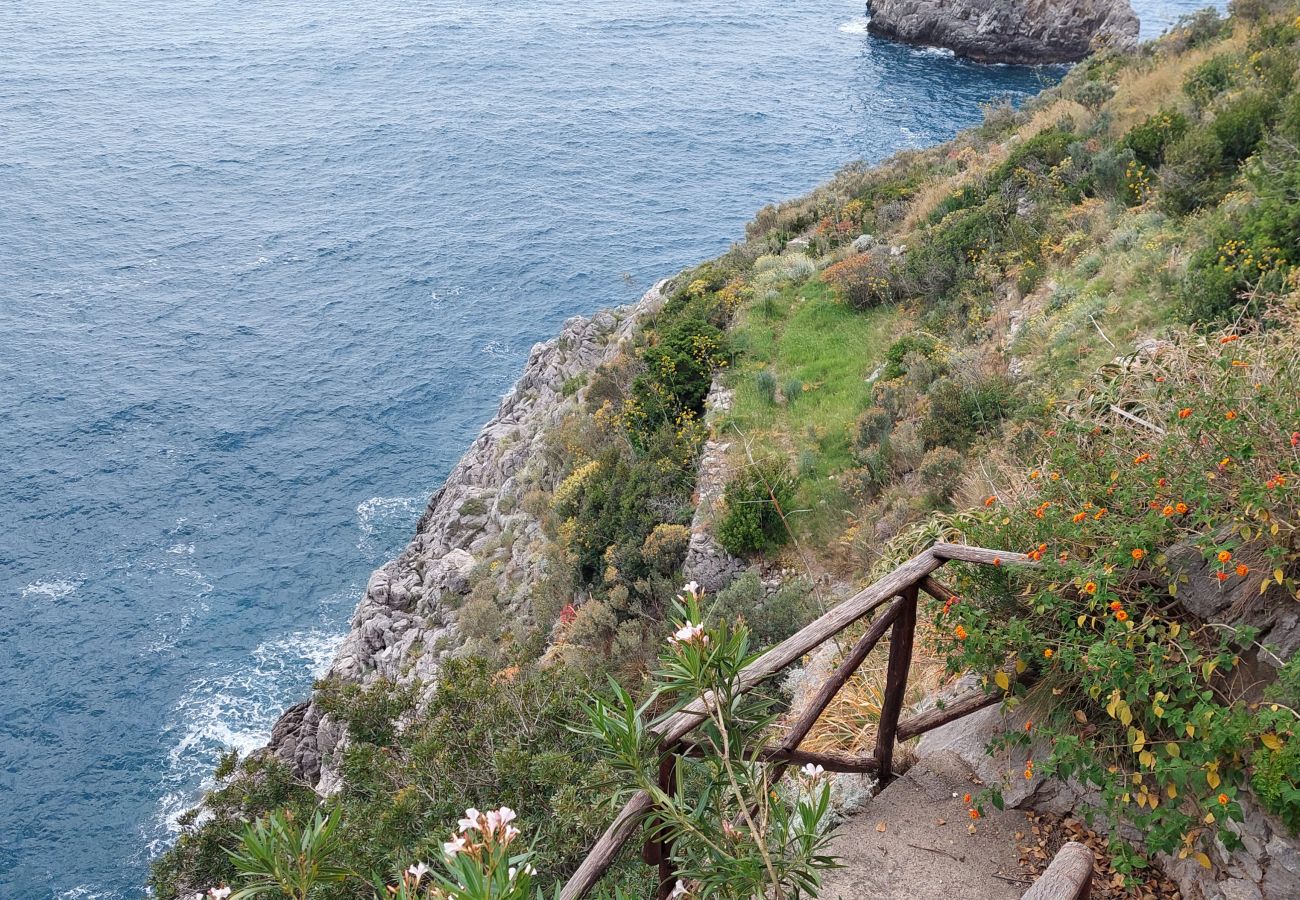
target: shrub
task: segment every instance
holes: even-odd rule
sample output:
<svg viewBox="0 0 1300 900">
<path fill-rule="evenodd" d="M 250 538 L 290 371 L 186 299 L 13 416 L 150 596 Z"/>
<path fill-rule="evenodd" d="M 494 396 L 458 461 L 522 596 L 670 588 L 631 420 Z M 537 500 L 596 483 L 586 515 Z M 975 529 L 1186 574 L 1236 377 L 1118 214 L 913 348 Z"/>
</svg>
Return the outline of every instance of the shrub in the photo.
<svg viewBox="0 0 1300 900">
<path fill-rule="evenodd" d="M 1196 105 L 1203 108 L 1208 106 L 1219 96 L 1234 84 L 1238 67 L 1236 55 L 1224 53 L 1213 57 L 1193 69 L 1184 80 L 1183 91 Z"/>
<path fill-rule="evenodd" d="M 681 524 L 659 524 L 654 527 L 643 543 L 642 554 L 648 564 L 657 571 L 665 575 L 675 572 L 681 565 L 685 558 L 690 543 L 690 528 Z"/>
<path fill-rule="evenodd" d="M 860 450 L 878 444 L 887 437 L 892 427 L 892 418 L 886 410 L 880 407 L 870 407 L 860 414 L 855 424 L 854 439 L 856 448 Z"/>
<path fill-rule="evenodd" d="M 391 681 L 382 679 L 367 687 L 331 679 L 317 683 L 316 701 L 320 709 L 346 724 L 349 734 L 353 740 L 380 746 L 391 746 L 395 740 L 394 721 L 414 707 L 415 693 L 410 686 L 399 686 Z"/>
<path fill-rule="evenodd" d="M 782 392 L 787 403 L 792 403 L 802 396 L 804 389 L 804 384 L 801 379 L 792 376 L 788 378 L 783 386 Z"/>
<path fill-rule="evenodd" d="M 728 484 L 724 491 L 725 512 L 716 528 L 716 536 L 720 544 L 733 555 L 745 556 L 778 548 L 788 540 L 788 533 L 782 517 L 789 508 L 793 498 L 793 482 L 784 464 L 777 462 L 755 464 L 746 469 Z"/>
<path fill-rule="evenodd" d="M 920 432 L 927 449 L 944 446 L 964 451 L 979 435 L 987 433 L 1007 415 L 1011 408 L 1011 385 L 1002 378 L 987 378 L 968 384 L 946 378 L 936 381 L 929 391 L 930 407 Z"/>
<path fill-rule="evenodd" d="M 964 459 L 961 454 L 949 447 L 937 447 L 927 452 L 918 466 L 917 473 L 925 489 L 927 504 L 936 507 L 942 507 L 949 503 L 961 482 Z"/>
<path fill-rule="evenodd" d="M 904 364 L 905 358 L 910 354 L 916 353 L 927 359 L 933 359 L 939 352 L 941 345 L 937 338 L 923 331 L 916 331 L 908 334 L 893 343 L 885 353 L 885 367 L 881 375 L 881 380 L 891 380 L 901 377 L 908 372 Z"/>
<path fill-rule="evenodd" d="M 1276 117 L 1278 110 L 1276 102 L 1262 91 L 1248 91 L 1234 98 L 1219 110 L 1211 126 L 1213 133 L 1222 146 L 1224 162 L 1237 163 L 1251 155 L 1260 143 L 1271 121 Z"/>
<path fill-rule="evenodd" d="M 827 268 L 822 277 L 852 306 L 858 310 L 891 303 L 894 297 L 892 263 L 886 251 L 879 249 L 851 256 Z"/>
<path fill-rule="evenodd" d="M 744 623 L 760 646 L 769 646 L 780 642 L 813 619 L 818 611 L 808 584 L 799 578 L 785 582 L 774 592 L 769 594 L 763 584 L 757 571 L 750 568 L 718 593 L 708 611 L 707 623 L 713 625 L 724 623 Z"/>
<path fill-rule="evenodd" d="M 1168 149 L 1165 163 L 1159 174 L 1159 202 L 1162 209 L 1170 214 L 1184 214 L 1218 201 L 1226 191 L 1227 181 L 1223 169 L 1224 153 L 1222 143 L 1210 129 L 1197 128 L 1191 131 Z"/>
<path fill-rule="evenodd" d="M 653 703 L 639 704 L 621 688 L 612 702 L 595 697 L 588 706 L 589 734 L 602 741 L 608 762 L 620 775 L 614 799 L 619 802 L 642 790 L 652 799 L 655 830 L 671 847 L 675 868 L 692 895 L 727 900 L 815 895 L 821 872 L 836 865 L 827 853 L 830 787 L 820 768 L 809 765 L 795 782 L 778 791 L 764 766 L 755 764 L 756 756 L 769 739 L 762 727 L 771 720 L 771 700 L 758 691 L 745 694 L 737 690 L 737 673 L 754 660 L 747 628 L 704 627 L 698 597 L 691 591 L 677 610 L 674 635 L 661 655 L 655 677 Z M 658 742 L 651 729 L 652 710 L 680 708 L 697 697 L 710 698 L 704 705 L 706 722 L 694 733 L 700 757 L 681 756 L 677 762 L 679 791 L 667 792 L 661 787 Z"/>
<path fill-rule="evenodd" d="M 1190 125 L 1185 115 L 1175 110 L 1165 109 L 1154 114 L 1132 128 L 1123 138 L 1122 145 L 1132 150 L 1139 161 L 1150 167 L 1156 167 L 1163 161 L 1165 149 L 1172 143 L 1178 140 L 1187 132 Z"/>
<path fill-rule="evenodd" d="M 1115 90 L 1113 86 L 1105 82 L 1088 80 L 1077 87 L 1074 92 L 1074 100 L 1090 110 L 1096 110 L 1102 107 L 1114 94 Z"/>
<path fill-rule="evenodd" d="M 952 670 L 988 672 L 998 689 L 1027 704 L 1025 681 L 1033 680 L 1046 703 L 1033 718 L 1032 734 L 1018 730 L 1003 743 L 1028 747 L 1034 738 L 1050 755 L 1035 760 L 1035 770 L 1097 786 L 1110 821 L 1130 823 L 1152 853 L 1201 854 L 1218 840 L 1235 847 L 1247 758 L 1258 759 L 1263 787 L 1289 796 L 1290 787 L 1271 776 L 1288 764 L 1258 750 L 1289 754 L 1300 727 L 1292 711 L 1258 701 L 1256 676 L 1240 668 L 1259 636 L 1253 627 L 1209 628 L 1189 614 L 1201 598 L 1231 591 L 1262 610 L 1294 603 L 1297 551 L 1287 532 L 1300 513 L 1291 483 L 1300 476 L 1293 435 L 1300 408 L 1295 379 L 1296 338 L 1291 331 L 1254 336 L 1186 337 L 1150 363 L 1106 371 L 1080 392 L 1087 401 L 1036 434 L 1036 450 L 1023 467 L 1002 474 L 1016 489 L 965 528 L 966 539 L 981 545 L 1027 551 L 1040 565 L 1031 572 L 984 567 L 958 586 L 962 601 L 935 614 Z M 1161 431 L 1124 424 L 1106 425 L 1093 410 L 1120 395 Z M 1031 677 L 1013 685 L 1003 669 L 1010 659 Z"/>
<path fill-rule="evenodd" d="M 1172 32 L 1173 42 L 1176 49 L 1185 48 L 1189 49 L 1206 45 L 1221 38 L 1229 28 L 1229 24 L 1215 8 L 1207 7 L 1196 12 L 1179 18 Z"/>
<path fill-rule="evenodd" d="M 766 403 L 770 405 L 776 403 L 777 387 L 777 380 L 774 374 L 766 369 L 755 374 L 755 388 L 760 398 Z"/>
</svg>

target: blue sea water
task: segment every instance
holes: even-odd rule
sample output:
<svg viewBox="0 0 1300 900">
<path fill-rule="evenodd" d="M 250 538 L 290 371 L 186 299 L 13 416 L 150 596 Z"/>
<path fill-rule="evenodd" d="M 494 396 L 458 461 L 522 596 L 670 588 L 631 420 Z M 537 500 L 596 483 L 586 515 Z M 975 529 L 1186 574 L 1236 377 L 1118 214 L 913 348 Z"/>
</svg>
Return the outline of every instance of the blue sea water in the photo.
<svg viewBox="0 0 1300 900">
<path fill-rule="evenodd" d="M 122 898 L 142 896 L 149 860 L 174 834 L 175 817 L 195 799 L 223 747 L 256 748 L 281 708 L 303 695 L 331 655 L 368 573 L 406 540 L 424 503 L 508 387 L 533 342 L 552 334 L 566 316 L 633 300 L 654 280 L 726 248 L 758 205 L 806 191 L 848 161 L 935 142 L 980 119 L 980 102 L 1035 92 L 1061 71 L 978 66 L 868 38 L 860 1 L 668 0 L 485 2 L 273 0 L 10 0 L 0 13 L 0 345 L 0 898 Z M 1194 4 L 1146 3 L 1148 33 Z"/>
</svg>

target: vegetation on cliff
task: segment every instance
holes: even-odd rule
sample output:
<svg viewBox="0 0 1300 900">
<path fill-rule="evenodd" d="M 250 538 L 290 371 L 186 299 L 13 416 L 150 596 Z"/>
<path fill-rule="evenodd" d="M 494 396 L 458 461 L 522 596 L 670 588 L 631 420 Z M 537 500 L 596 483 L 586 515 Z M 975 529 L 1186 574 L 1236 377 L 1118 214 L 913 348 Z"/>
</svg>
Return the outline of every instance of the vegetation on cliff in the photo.
<svg viewBox="0 0 1300 900">
<path fill-rule="evenodd" d="M 323 802 L 339 815 L 339 865 L 391 879 L 416 860 L 440 858 L 450 823 L 468 806 L 519 808 L 524 832 L 534 836 L 538 884 L 561 880 L 607 820 L 615 764 L 599 750 L 610 736 L 574 729 L 587 693 L 649 698 L 690 538 L 696 461 L 709 432 L 730 441 L 732 477 L 714 532 L 729 551 L 820 580 L 860 581 L 940 536 L 1035 554 L 1037 573 L 968 572 L 955 603 L 932 609 L 933 653 L 951 671 L 987 672 L 989 689 L 1042 712 L 1019 741 L 1049 739 L 1050 753 L 1025 770 L 1070 775 L 1099 789 L 1105 815 L 1140 826 L 1146 848 L 1200 860 L 1215 840 L 1232 847 L 1247 790 L 1290 828 L 1300 827 L 1299 708 L 1295 623 L 1300 471 L 1300 24 L 1294 4 L 1250 0 L 1226 20 L 1205 12 L 1137 53 L 1096 55 L 1023 109 L 989 108 L 984 125 L 935 148 L 903 153 L 876 167 L 851 166 L 807 198 L 762 210 L 731 252 L 677 278 L 670 300 L 619 361 L 590 375 L 585 404 L 550 436 L 565 472 L 553 490 L 538 484 L 525 501 L 545 523 L 548 567 L 522 620 L 510 623 L 483 581 L 458 613 L 467 637 L 511 636 L 443 669 L 432 705 L 417 710 L 406 690 L 325 685 L 327 703 L 350 726 L 343 792 Z M 237 879 L 230 857 L 244 824 L 279 809 L 308 822 L 321 801 L 271 760 L 240 761 L 155 870 L 159 896 Z M 712 625 L 744 618 L 763 641 L 777 641 L 817 613 L 825 599 L 795 587 L 773 597 L 749 574 L 699 614 Z M 714 380 L 734 392 L 734 405 L 705 426 L 705 398 Z M 835 710 L 848 735 L 870 730 L 872 705 Z M 330 887 L 328 896 L 371 897 L 375 888 L 360 877 Z M 644 870 L 629 864 L 613 880 L 643 890 Z M 1001 802 L 995 789 L 972 803 Z"/>
</svg>

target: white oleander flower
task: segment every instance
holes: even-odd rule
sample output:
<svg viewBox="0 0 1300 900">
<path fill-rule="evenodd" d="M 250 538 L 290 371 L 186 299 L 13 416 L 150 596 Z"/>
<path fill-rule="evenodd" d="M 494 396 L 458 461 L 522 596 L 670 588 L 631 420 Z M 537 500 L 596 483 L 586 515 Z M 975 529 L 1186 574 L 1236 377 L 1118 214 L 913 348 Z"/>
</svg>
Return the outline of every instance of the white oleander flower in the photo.
<svg viewBox="0 0 1300 900">
<path fill-rule="evenodd" d="M 430 870 L 423 862 L 419 862 L 407 868 L 407 873 L 414 877 L 417 885 Z"/>
<path fill-rule="evenodd" d="M 463 833 L 473 829 L 479 828 L 482 814 L 474 807 L 466 808 L 465 817 L 458 820 L 458 827 Z"/>
<path fill-rule="evenodd" d="M 448 857 L 452 857 L 464 851 L 466 847 L 466 841 L 463 835 L 457 835 L 450 841 L 443 843 L 443 851 Z"/>
<path fill-rule="evenodd" d="M 698 596 L 699 591 L 699 587 L 698 583 L 694 581 L 689 581 L 683 588 L 683 592 Z"/>
<path fill-rule="evenodd" d="M 677 898 L 681 898 L 689 896 L 689 891 L 684 882 L 679 878 L 669 896 L 670 900 L 677 900 Z"/>
<path fill-rule="evenodd" d="M 230 887 L 214 887 L 209 889 L 208 894 L 214 900 L 226 900 L 230 895 L 232 891 Z"/>
<path fill-rule="evenodd" d="M 487 830 L 491 832 L 495 832 L 515 820 L 517 816 L 515 812 L 509 808 L 504 806 L 494 811 L 490 811 L 486 814 Z"/>
<path fill-rule="evenodd" d="M 814 780 L 821 777 L 824 773 L 824 768 L 820 765 L 816 765 L 809 763 L 803 766 L 801 770 L 802 774 L 806 777 Z"/>
<path fill-rule="evenodd" d="M 680 644 L 699 643 L 707 646 L 709 639 L 702 624 L 688 623 L 679 628 L 670 639 L 670 643 L 675 645 Z"/>
</svg>

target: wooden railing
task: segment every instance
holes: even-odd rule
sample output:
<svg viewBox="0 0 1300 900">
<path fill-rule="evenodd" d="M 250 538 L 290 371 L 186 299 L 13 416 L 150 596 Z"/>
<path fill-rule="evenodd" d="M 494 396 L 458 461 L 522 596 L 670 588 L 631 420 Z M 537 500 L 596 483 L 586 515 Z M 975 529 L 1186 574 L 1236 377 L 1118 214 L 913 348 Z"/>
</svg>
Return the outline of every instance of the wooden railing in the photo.
<svg viewBox="0 0 1300 900">
<path fill-rule="evenodd" d="M 865 632 L 776 745 L 762 749 L 758 757 L 774 764 L 771 780 L 779 779 L 789 765 L 816 764 L 831 772 L 875 772 L 882 787 L 893 778 L 894 745 L 998 702 L 1002 698 L 977 689 L 943 706 L 901 721 L 912 653 L 919 591 L 945 602 L 955 595 L 931 576 L 950 560 L 987 565 L 1035 565 L 1027 555 L 954 544 L 936 544 L 893 570 L 890 574 L 842 603 L 759 657 L 741 672 L 735 685 L 739 692 L 749 691 L 836 635 L 884 606 Z M 856 756 L 799 750 L 800 745 L 818 719 L 888 630 L 890 634 L 888 668 L 875 748 L 871 754 Z M 560 900 L 576 900 L 589 891 L 610 867 L 654 805 L 649 794 L 640 790 L 629 800 L 563 888 Z M 667 792 L 673 788 L 677 756 L 698 753 L 686 737 L 705 718 L 705 698 L 700 698 L 650 728 L 661 749 L 659 784 Z M 659 868 L 659 897 L 666 897 L 675 882 L 670 846 L 652 839 L 643 848 L 642 860 Z"/>
</svg>

